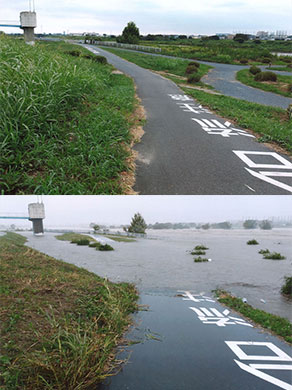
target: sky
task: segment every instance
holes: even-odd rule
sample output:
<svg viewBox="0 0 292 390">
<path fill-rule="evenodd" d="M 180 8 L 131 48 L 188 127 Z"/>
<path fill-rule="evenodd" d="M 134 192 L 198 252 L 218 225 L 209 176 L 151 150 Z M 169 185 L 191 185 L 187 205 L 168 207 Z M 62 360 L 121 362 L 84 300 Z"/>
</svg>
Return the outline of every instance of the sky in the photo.
<svg viewBox="0 0 292 390">
<path fill-rule="evenodd" d="M 134 21 L 140 29 L 140 33 L 144 35 L 149 33 L 176 34 L 204 34 L 209 35 L 221 32 L 241 32 L 254 33 L 261 30 L 268 31 L 286 30 L 292 34 L 291 20 L 292 10 L 292 0 L 199 0 L 100 0 L 0 0 L 0 21 L 7 20 L 19 20 L 19 13 L 33 7 L 34 1 L 37 14 L 38 26 L 35 32 L 40 33 L 64 32 L 68 33 L 87 32 L 94 32 L 119 35 L 129 21 Z M 4 32 L 20 32 L 16 29 L 0 27 Z"/>
<path fill-rule="evenodd" d="M 135 213 L 140 212 L 148 224 L 158 222 L 219 222 L 223 221 L 254 218 L 260 220 L 272 217 L 292 217 L 292 196 L 50 196 L 42 196 L 45 207 L 46 218 L 44 222 L 45 227 L 56 226 L 64 227 L 73 226 L 88 227 L 90 223 L 113 225 L 128 224 Z M 33 195 L 28 196 L 0 196 L 0 216 L 21 213 L 27 214 L 28 203 L 33 203 L 42 200 Z M 23 221 L 0 219 L 0 225 L 23 225 Z M 25 226 L 30 227 L 31 223 L 27 222 Z"/>
</svg>

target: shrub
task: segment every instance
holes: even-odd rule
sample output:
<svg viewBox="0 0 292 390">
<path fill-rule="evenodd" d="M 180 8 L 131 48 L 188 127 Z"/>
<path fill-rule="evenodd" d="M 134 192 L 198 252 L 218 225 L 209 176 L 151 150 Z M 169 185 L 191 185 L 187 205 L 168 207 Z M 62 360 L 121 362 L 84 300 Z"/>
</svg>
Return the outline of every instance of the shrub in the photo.
<svg viewBox="0 0 292 390">
<path fill-rule="evenodd" d="M 267 249 L 264 250 L 264 249 L 261 250 L 257 253 L 262 254 L 268 254 L 271 252 Z"/>
<path fill-rule="evenodd" d="M 98 248 L 101 244 L 98 242 L 92 242 L 94 243 L 90 243 L 89 246 L 89 247 Z"/>
<path fill-rule="evenodd" d="M 247 245 L 258 245 L 259 244 L 254 238 L 253 240 L 249 240 L 247 243 Z"/>
<path fill-rule="evenodd" d="M 292 104 L 290 104 L 287 109 L 287 114 L 289 119 L 292 119 Z"/>
<path fill-rule="evenodd" d="M 287 87 L 287 91 L 291 93 L 292 91 L 292 83 L 290 84 L 288 84 Z"/>
<path fill-rule="evenodd" d="M 253 66 L 250 67 L 249 72 L 254 75 L 255 75 L 261 72 L 261 69 L 253 65 Z"/>
<path fill-rule="evenodd" d="M 205 251 L 201 250 L 194 250 L 196 251 L 192 251 L 191 254 L 194 255 L 204 255 L 207 253 Z"/>
<path fill-rule="evenodd" d="M 203 258 L 199 256 L 200 257 L 195 258 L 194 261 L 195 262 L 208 262 L 208 259 L 207 258 Z"/>
<path fill-rule="evenodd" d="M 203 245 L 198 245 L 193 249 L 196 250 L 207 250 L 210 248 L 208 248 Z"/>
<path fill-rule="evenodd" d="M 201 78 L 202 77 L 198 74 L 192 74 L 188 76 L 187 81 L 187 82 L 192 84 L 195 83 L 199 82 Z"/>
<path fill-rule="evenodd" d="M 261 60 L 263 64 L 264 63 L 269 64 L 271 62 L 270 58 L 264 57 L 266 58 L 264 58 Z"/>
<path fill-rule="evenodd" d="M 285 256 L 283 256 L 279 253 L 274 252 L 272 253 L 268 253 L 264 254 L 264 259 L 282 260 L 285 259 Z"/>
<path fill-rule="evenodd" d="M 194 67 L 199 68 L 200 67 L 200 63 L 196 61 L 193 61 L 189 63 L 188 66 L 189 67 Z"/>
<path fill-rule="evenodd" d="M 286 275 L 285 280 L 285 282 L 281 289 L 282 294 L 288 295 L 288 296 L 292 297 L 292 277 L 287 277 Z"/>
<path fill-rule="evenodd" d="M 72 50 L 68 51 L 65 51 L 65 53 L 72 56 L 79 57 L 81 54 L 81 52 L 77 50 Z"/>
<path fill-rule="evenodd" d="M 95 249 L 102 251 L 111 251 L 115 249 L 108 244 L 101 244 Z"/>
<path fill-rule="evenodd" d="M 275 73 L 268 71 L 264 72 L 256 73 L 254 81 L 269 81 L 276 82 L 277 80 L 277 75 Z"/>
<path fill-rule="evenodd" d="M 76 240 L 76 244 L 78 245 L 85 246 L 87 245 L 87 247 L 90 243 L 90 241 L 86 239 L 79 239 L 81 240 Z"/>
<path fill-rule="evenodd" d="M 193 74 L 197 72 L 198 72 L 198 68 L 194 66 L 190 67 L 188 66 L 186 69 L 185 73 L 188 74 Z"/>
<path fill-rule="evenodd" d="M 244 59 L 240 59 L 240 63 L 243 64 L 248 64 L 248 60 L 243 58 Z"/>
<path fill-rule="evenodd" d="M 107 61 L 106 57 L 102 56 L 94 56 L 93 60 L 96 62 L 98 62 L 104 65 L 108 64 L 107 63 Z"/>
</svg>

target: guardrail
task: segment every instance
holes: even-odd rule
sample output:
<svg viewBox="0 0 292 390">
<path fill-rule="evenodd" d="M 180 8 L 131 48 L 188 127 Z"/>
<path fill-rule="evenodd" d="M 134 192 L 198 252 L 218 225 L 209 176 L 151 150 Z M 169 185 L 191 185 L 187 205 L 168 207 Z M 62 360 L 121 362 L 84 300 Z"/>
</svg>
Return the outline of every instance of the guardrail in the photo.
<svg viewBox="0 0 292 390">
<path fill-rule="evenodd" d="M 98 45 L 112 47 L 122 48 L 139 51 L 143 51 L 150 52 L 159 53 L 161 52 L 161 48 L 148 46 L 135 45 L 131 44 L 126 44 L 114 42 L 102 41 L 96 41 L 94 42 Z"/>
</svg>

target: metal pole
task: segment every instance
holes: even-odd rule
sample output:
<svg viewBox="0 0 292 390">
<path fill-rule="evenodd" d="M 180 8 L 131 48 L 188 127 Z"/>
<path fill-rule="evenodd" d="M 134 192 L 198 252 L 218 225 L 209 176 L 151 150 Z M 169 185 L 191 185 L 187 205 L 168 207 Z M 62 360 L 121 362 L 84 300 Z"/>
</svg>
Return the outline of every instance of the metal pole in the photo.
<svg viewBox="0 0 292 390">
<path fill-rule="evenodd" d="M 29 10 L 31 13 L 31 0 L 29 0 Z"/>
</svg>

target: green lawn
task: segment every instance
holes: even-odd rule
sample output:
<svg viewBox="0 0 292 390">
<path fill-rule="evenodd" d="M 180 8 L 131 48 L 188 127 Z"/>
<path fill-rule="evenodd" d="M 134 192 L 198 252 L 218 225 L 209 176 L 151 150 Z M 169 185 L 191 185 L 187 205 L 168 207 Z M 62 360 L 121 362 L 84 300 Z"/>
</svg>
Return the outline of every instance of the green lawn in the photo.
<svg viewBox="0 0 292 390">
<path fill-rule="evenodd" d="M 112 73 L 113 67 L 93 60 L 83 56 L 90 54 L 86 49 L 62 42 L 37 43 L 33 48 L 20 40 L 0 36 L 0 153 L 1 157 L 0 172 L 0 194 L 29 194 L 34 193 L 57 194 L 121 194 L 125 192 L 122 178 L 126 174 L 131 174 L 133 168 L 129 168 L 130 147 L 132 140 L 130 128 L 136 120 L 132 115 L 136 105 L 133 81 L 124 75 Z M 67 52 L 79 51 L 81 56 L 72 56 Z"/>
<path fill-rule="evenodd" d="M 4 390 L 54 390 L 82 390 L 97 389 L 100 381 L 113 372 L 116 365 L 114 354 L 124 332 L 130 323 L 129 314 L 137 310 L 137 294 L 133 285 L 125 283 L 115 284 L 83 269 L 45 255 L 24 245 L 26 239 L 14 233 L 9 233 L 0 238 L 0 295 L 1 299 L 0 320 L 1 339 L 0 350 L 0 388 Z"/>
<path fill-rule="evenodd" d="M 292 76 L 288 76 L 278 75 L 277 73 L 277 81 L 275 82 L 258 82 L 254 80 L 254 76 L 250 73 L 248 69 L 245 69 L 238 72 L 237 73 L 236 77 L 238 81 L 242 82 L 242 83 L 262 90 L 279 94 L 288 97 L 292 97 L 292 92 L 288 92 L 287 87 L 287 85 L 292 84 Z"/>
</svg>

